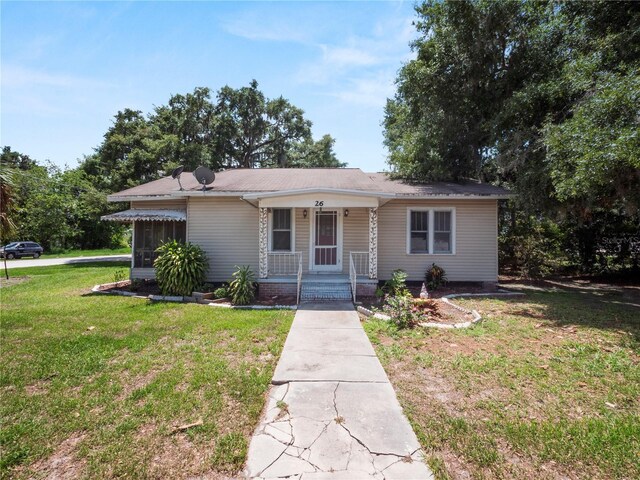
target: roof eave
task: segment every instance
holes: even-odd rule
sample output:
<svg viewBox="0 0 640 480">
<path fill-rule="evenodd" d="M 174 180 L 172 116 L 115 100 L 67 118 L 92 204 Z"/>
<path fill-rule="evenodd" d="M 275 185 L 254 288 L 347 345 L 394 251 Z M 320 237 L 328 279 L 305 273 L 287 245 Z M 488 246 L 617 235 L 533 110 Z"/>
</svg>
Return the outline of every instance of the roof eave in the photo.
<svg viewBox="0 0 640 480">
<path fill-rule="evenodd" d="M 304 189 L 296 189 L 262 192 L 248 192 L 241 196 L 246 200 L 258 200 L 258 199 L 297 195 L 323 193 L 329 193 L 353 196 L 375 197 L 382 198 L 395 198 L 395 194 L 391 193 L 371 191 L 366 191 L 346 189 L 324 188 L 308 188 Z"/>
</svg>

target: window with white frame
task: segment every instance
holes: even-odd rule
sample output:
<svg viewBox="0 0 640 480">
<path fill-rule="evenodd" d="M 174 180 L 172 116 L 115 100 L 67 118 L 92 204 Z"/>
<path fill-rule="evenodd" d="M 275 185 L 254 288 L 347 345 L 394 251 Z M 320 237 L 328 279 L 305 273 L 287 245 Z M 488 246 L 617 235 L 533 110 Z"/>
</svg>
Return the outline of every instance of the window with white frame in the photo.
<svg viewBox="0 0 640 480">
<path fill-rule="evenodd" d="M 452 211 L 433 211 L 433 253 L 452 253 L 452 234 L 451 223 Z"/>
<path fill-rule="evenodd" d="M 425 211 L 410 211 L 410 253 L 429 253 L 429 210 Z"/>
<path fill-rule="evenodd" d="M 407 218 L 407 253 L 412 254 L 455 254 L 455 208 L 409 208 Z"/>
<path fill-rule="evenodd" d="M 277 252 L 280 251 L 292 252 L 292 226 L 291 209 L 279 208 L 274 208 L 272 211 L 271 227 L 271 251 Z"/>
</svg>

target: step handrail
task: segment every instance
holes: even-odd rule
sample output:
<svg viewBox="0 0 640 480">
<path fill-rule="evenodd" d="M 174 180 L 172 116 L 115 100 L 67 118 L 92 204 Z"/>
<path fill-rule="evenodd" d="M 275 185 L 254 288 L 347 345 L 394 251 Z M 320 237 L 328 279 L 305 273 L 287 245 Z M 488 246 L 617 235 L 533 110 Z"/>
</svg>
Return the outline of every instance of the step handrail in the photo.
<svg viewBox="0 0 640 480">
<path fill-rule="evenodd" d="M 356 303 L 357 276 L 357 272 L 355 267 L 353 255 L 350 253 L 349 278 L 352 292 L 352 296 L 354 304 Z"/>
<path fill-rule="evenodd" d="M 297 292 L 296 304 L 297 306 L 300 302 L 300 293 L 302 281 L 303 264 L 302 260 L 302 256 L 300 255 L 298 268 L 297 277 Z"/>
</svg>

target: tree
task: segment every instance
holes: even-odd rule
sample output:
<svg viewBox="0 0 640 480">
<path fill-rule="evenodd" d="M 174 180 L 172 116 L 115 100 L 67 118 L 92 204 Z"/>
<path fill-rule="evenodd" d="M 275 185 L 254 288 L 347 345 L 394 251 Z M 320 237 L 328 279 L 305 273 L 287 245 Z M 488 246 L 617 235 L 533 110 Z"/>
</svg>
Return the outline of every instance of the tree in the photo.
<svg viewBox="0 0 640 480">
<path fill-rule="evenodd" d="M 15 224 L 12 217 L 11 211 L 13 200 L 13 194 L 12 190 L 14 185 L 14 179 L 15 171 L 3 160 L 0 164 L 0 240 L 3 246 L 15 231 Z M 5 276 L 8 281 L 9 278 L 5 254 L 4 258 Z M 7 149 L 3 149 L 3 157 L 6 150 Z"/>
<path fill-rule="evenodd" d="M 11 164 L 11 197 L 9 202 L 2 198 L 2 209 L 7 209 L 13 220 L 14 231 L 3 236 L 3 242 L 9 239 L 30 240 L 39 242 L 48 250 L 62 250 L 72 248 L 99 248 L 123 245 L 124 226 L 110 222 L 101 222 L 100 217 L 117 209 L 121 209 L 122 205 L 109 204 L 106 199 L 107 192 L 98 188 L 97 178 L 89 175 L 81 168 L 63 170 L 53 165 L 43 166 L 25 155 L 5 147 L 2 152 L 1 166 L 4 172 Z"/>
<path fill-rule="evenodd" d="M 332 148 L 334 140 L 328 134 L 315 143 L 311 135 L 311 122 L 304 118 L 304 112 L 282 97 L 268 99 L 258 88 L 258 84 L 254 79 L 249 86 L 236 89 L 226 86 L 218 90 L 214 100 L 209 88 L 196 88 L 192 93 L 172 95 L 167 104 L 155 108 L 146 118 L 141 111 L 126 109 L 118 113 L 95 154 L 85 157 L 81 165 L 82 170 L 95 179 L 95 184 L 101 189 L 113 192 L 156 179 L 168 174 L 178 165 L 184 165 L 187 170 L 192 170 L 201 165 L 214 169 L 295 166 L 344 166 L 336 158 Z"/>
<path fill-rule="evenodd" d="M 80 167 L 88 174 L 95 178 L 98 185 L 110 192 L 116 191 L 156 179 L 165 174 L 166 159 L 159 153 L 158 143 L 161 136 L 153 124 L 144 117 L 141 111 L 126 109 L 116 114 L 113 124 L 105 134 L 103 143 L 96 149 L 96 154 L 85 158 Z"/>
<path fill-rule="evenodd" d="M 244 168 L 281 166 L 287 153 L 295 144 L 309 139 L 311 135 L 311 122 L 305 119 L 302 110 L 292 105 L 282 97 L 270 100 L 259 91 L 257 82 L 253 80 L 248 87 L 236 89 L 226 86 L 220 90 L 217 97 L 216 114 L 218 120 L 217 129 L 217 152 L 226 168 Z"/>
<path fill-rule="evenodd" d="M 344 168 L 347 163 L 340 162 L 332 149 L 336 141 L 329 135 L 325 135 L 320 140 L 314 141 L 311 137 L 293 146 L 287 155 L 285 163 L 283 166 L 299 168 Z"/>
</svg>

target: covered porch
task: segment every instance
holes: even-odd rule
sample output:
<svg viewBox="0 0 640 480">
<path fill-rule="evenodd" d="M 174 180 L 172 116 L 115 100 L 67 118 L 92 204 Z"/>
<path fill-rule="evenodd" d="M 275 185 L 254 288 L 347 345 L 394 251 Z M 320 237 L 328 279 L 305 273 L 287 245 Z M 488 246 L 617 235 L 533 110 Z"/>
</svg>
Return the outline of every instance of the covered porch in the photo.
<svg viewBox="0 0 640 480">
<path fill-rule="evenodd" d="M 319 190 L 310 192 L 306 190 L 302 192 L 286 191 L 271 193 L 247 195 L 243 198 L 258 208 L 258 267 L 258 280 L 263 297 L 295 294 L 299 298 L 303 290 L 310 291 L 310 285 L 320 292 L 323 287 L 339 290 L 338 285 L 346 285 L 353 299 L 358 295 L 373 296 L 377 285 L 378 219 L 378 208 L 388 200 L 384 196 L 358 191 Z"/>
</svg>

